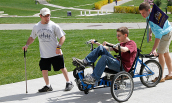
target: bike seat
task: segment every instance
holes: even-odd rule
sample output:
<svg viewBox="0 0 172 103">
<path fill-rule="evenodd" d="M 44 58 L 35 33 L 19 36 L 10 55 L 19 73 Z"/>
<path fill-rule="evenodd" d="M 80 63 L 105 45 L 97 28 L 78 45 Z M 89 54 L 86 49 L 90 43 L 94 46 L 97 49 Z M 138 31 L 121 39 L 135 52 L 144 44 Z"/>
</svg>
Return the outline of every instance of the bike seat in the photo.
<svg viewBox="0 0 172 103">
<path fill-rule="evenodd" d="M 107 67 L 106 67 L 104 71 L 104 72 L 113 74 L 117 74 L 118 72 L 115 71 L 110 69 Z"/>
</svg>

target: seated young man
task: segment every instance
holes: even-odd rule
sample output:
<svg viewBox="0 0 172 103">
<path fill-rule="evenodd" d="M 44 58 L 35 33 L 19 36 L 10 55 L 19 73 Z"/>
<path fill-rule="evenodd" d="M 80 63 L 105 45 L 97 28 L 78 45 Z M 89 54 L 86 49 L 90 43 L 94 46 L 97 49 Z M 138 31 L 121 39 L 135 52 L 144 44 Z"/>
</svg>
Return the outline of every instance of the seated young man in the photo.
<svg viewBox="0 0 172 103">
<path fill-rule="evenodd" d="M 73 61 L 76 62 L 81 65 L 87 66 L 96 61 L 99 56 L 101 56 L 101 57 L 97 63 L 94 69 L 92 74 L 90 76 L 86 76 L 83 80 L 84 83 L 89 84 L 93 84 L 100 79 L 100 78 L 104 71 L 106 66 L 108 66 L 108 68 L 117 72 L 120 72 L 120 63 L 118 59 L 113 57 L 108 51 L 110 49 L 111 51 L 113 50 L 116 52 L 118 52 L 118 47 L 119 43 L 115 45 L 107 42 L 106 41 L 101 44 L 92 40 L 91 43 L 99 45 L 99 46 L 86 56 L 85 59 L 81 60 L 76 58 L 73 58 Z M 137 48 L 136 43 L 128 38 L 129 31 L 127 27 L 121 27 L 117 29 L 117 38 L 120 43 L 121 51 L 122 66 L 123 70 L 124 70 L 127 72 L 129 71 L 135 59 L 137 51 Z M 113 48 L 111 47 L 110 48 L 105 45 L 107 45 L 107 44 L 114 47 Z"/>
</svg>

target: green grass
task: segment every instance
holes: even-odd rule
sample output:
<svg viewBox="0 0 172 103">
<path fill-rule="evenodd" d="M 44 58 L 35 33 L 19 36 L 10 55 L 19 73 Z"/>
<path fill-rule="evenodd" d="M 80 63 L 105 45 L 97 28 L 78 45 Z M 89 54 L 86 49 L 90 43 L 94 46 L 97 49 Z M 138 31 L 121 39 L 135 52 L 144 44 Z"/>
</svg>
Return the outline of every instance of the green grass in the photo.
<svg viewBox="0 0 172 103">
<path fill-rule="evenodd" d="M 31 30 L 11 30 L 5 31 L 7 30 L 1 30 L 0 33 L 0 56 L 0 68 L 1 66 L 0 73 L 1 71 L 0 80 L 0 85 L 17 82 L 26 80 L 25 79 L 25 71 L 24 58 L 24 54 L 22 48 L 25 44 L 31 32 Z M 72 64 L 72 57 L 76 57 L 82 59 L 89 53 L 90 53 L 90 47 L 85 44 L 86 41 L 90 39 L 95 39 L 102 43 L 103 41 L 107 41 L 114 44 L 118 43 L 117 39 L 116 38 L 116 30 L 65 30 L 66 34 L 66 40 L 62 48 L 64 55 L 65 64 L 68 70 L 68 71 L 72 71 L 75 68 Z M 40 59 L 39 50 L 39 46 L 38 39 L 36 38 L 33 44 L 30 45 L 27 52 L 26 57 L 26 61 L 27 73 L 28 79 L 32 79 L 40 77 L 42 77 L 42 75 L 39 69 L 39 65 L 38 64 Z M 130 39 L 135 41 L 139 49 L 141 47 L 140 46 L 144 31 L 143 29 L 130 29 L 130 33 L 129 35 Z M 153 41 L 149 43 L 146 43 L 146 39 L 145 38 L 141 52 L 145 54 L 150 52 L 154 42 Z M 61 71 L 57 72 L 52 71 L 48 73 L 50 74 L 48 75 L 53 75 L 61 73 Z M 172 50 L 172 44 L 170 47 L 170 53 Z M 112 52 L 113 55 L 116 54 Z"/>
<path fill-rule="evenodd" d="M 5 14 L 13 15 L 24 16 L 31 16 L 37 13 L 39 13 L 40 9 L 44 7 L 47 7 L 51 9 L 52 10 L 59 9 L 57 8 L 51 7 L 39 4 L 37 5 L 35 4 L 35 0 L 17 0 L 19 1 L 11 0 L 1 0 L 0 7 L 0 11 L 4 11 Z M 97 0 L 69 0 L 71 1 L 67 0 L 51 0 L 51 2 L 50 3 L 66 7 L 71 7 L 78 6 L 80 7 L 78 8 L 91 9 L 95 6 L 93 5 L 80 6 L 81 5 L 90 4 L 94 4 L 92 3 L 99 1 Z M 78 13 L 79 15 L 79 10 Z M 67 14 L 66 12 L 65 14 Z M 63 13 L 63 10 L 62 11 Z"/>
<path fill-rule="evenodd" d="M 57 23 L 122 23 L 129 22 L 127 23 L 136 22 L 145 22 L 145 20 L 141 15 L 137 14 L 122 14 L 124 13 L 118 14 L 113 13 L 115 14 L 113 14 L 101 16 L 84 17 L 75 16 L 76 14 L 79 15 L 79 11 L 78 11 L 73 12 L 72 10 L 72 17 L 67 17 L 67 10 L 62 13 L 62 11 L 56 14 L 52 14 L 52 16 L 53 17 L 54 17 L 53 15 L 58 15 L 58 14 L 60 15 L 61 14 L 60 18 L 55 18 L 51 18 L 51 20 Z M 32 18 L 26 17 L 22 17 L 18 18 L 14 17 L 15 18 L 0 18 L 1 20 L 0 24 L 10 24 L 10 23 L 14 24 L 31 23 L 36 23 L 41 20 L 40 19 L 39 17 L 30 17 Z"/>
<path fill-rule="evenodd" d="M 39 13 L 40 9 L 44 7 L 48 7 L 49 6 L 45 6 L 40 4 L 36 5 L 34 0 L 16 0 L 18 1 L 14 0 L 1 0 L 0 3 L 0 11 L 4 11 L 5 14 L 13 15 L 24 16 L 31 16 L 37 13 Z M 54 8 L 50 7 L 48 8 L 52 9 Z"/>
<path fill-rule="evenodd" d="M 84 9 L 90 9 L 94 8 L 94 3 L 98 1 L 101 1 L 99 0 L 50 0 L 50 2 L 48 2 L 53 4 L 62 6 L 67 7 L 72 7 Z M 87 4 L 92 4 L 90 5 L 85 5 Z M 75 7 L 75 6 L 79 6 L 80 7 Z"/>
<path fill-rule="evenodd" d="M 139 4 L 141 3 L 145 0 L 133 0 L 131 1 L 130 1 L 121 5 L 122 6 L 127 6 L 132 5 L 137 6 L 141 5 Z M 164 12 L 165 10 L 166 5 L 167 7 L 167 0 L 161 0 L 162 3 L 160 7 Z M 156 0 L 154 0 L 154 1 L 155 1 Z"/>
<path fill-rule="evenodd" d="M 73 12 L 72 10 L 72 17 L 67 17 L 67 9 L 66 11 L 57 13 L 58 14 L 52 14 L 52 16 L 54 15 L 61 14 L 60 18 L 52 18 L 50 19 L 56 23 L 133 23 L 146 22 L 146 20 L 139 14 L 131 14 L 119 13 L 115 13 L 107 15 L 99 16 L 86 17 L 82 17 L 74 16 L 78 13 L 79 16 L 79 11 L 78 11 Z M 41 20 L 40 19 L 39 17 L 22 17 L 18 18 L 14 17 L 15 18 L 0 18 L 1 21 L 0 24 L 15 24 L 32 23 L 36 23 Z M 169 18 L 168 19 L 171 23 L 172 21 L 172 14 L 168 14 Z"/>
<path fill-rule="evenodd" d="M 52 10 L 56 10 L 54 11 L 52 11 L 52 17 L 59 17 L 57 18 L 52 18 L 50 19 L 57 23 L 116 23 L 135 22 L 145 22 L 145 19 L 139 14 L 131 14 L 119 13 L 115 13 L 108 15 L 101 16 L 83 17 L 77 15 L 80 15 L 80 11 L 76 10 L 71 10 L 65 9 L 59 10 L 58 8 L 48 7 L 49 8 Z M 39 12 L 40 9 L 47 6 L 42 5 L 40 4 L 36 5 L 34 1 L 35 0 L 20 0 L 16 2 L 17 1 L 11 0 L 1 0 L 0 7 L 0 11 L 6 11 L 4 12 L 10 15 L 27 16 L 31 16 Z M 81 8 L 92 9 L 94 5 L 82 6 L 79 5 L 90 4 L 100 0 L 80 0 L 80 2 L 77 1 L 79 0 L 51 0 L 50 3 L 67 7 L 69 7 L 80 6 L 77 8 Z M 12 18 L 0 18 L 0 24 L 8 24 L 12 23 L 13 24 L 32 23 L 36 23 L 41 19 L 38 17 L 22 17 L 16 18 L 18 17 L 14 17 Z M 138 6 L 144 0 L 134 0 L 121 5 L 124 6 L 133 5 Z M 67 11 L 71 11 L 72 12 L 72 16 L 71 17 L 67 17 Z M 166 3 L 165 0 L 163 0 L 162 3 L 162 9 L 164 8 Z M 172 14 L 168 14 L 169 18 L 169 19 L 167 20 L 172 21 Z M 93 12 L 91 13 L 95 13 L 97 12 Z"/>
<path fill-rule="evenodd" d="M 0 30 L 0 38 L 0 65 L 1 69 L 0 70 L 1 73 L 0 78 L 0 85 L 17 82 L 25 80 L 25 76 L 24 59 L 23 53 L 22 46 L 24 46 L 32 30 Z M 65 60 L 65 64 L 68 70 L 71 71 L 75 68 L 72 64 L 72 57 L 76 57 L 82 59 L 89 53 L 90 47 L 84 44 L 86 40 L 93 39 L 93 38 L 99 41 L 99 42 L 108 41 L 114 44 L 118 42 L 115 36 L 116 34 L 116 30 L 65 30 L 66 34 L 66 40 L 62 48 L 64 55 Z M 52 10 L 57 10 L 52 12 L 52 17 L 60 17 L 58 18 L 51 18 L 54 22 L 59 23 L 113 23 L 136 22 L 145 22 L 145 18 L 142 18 L 140 14 L 125 14 L 115 13 L 108 15 L 101 16 L 85 17 L 80 17 L 76 15 L 80 15 L 80 11 L 74 10 L 69 10 L 73 12 L 71 17 L 67 17 L 67 9 L 61 10 L 56 9 L 58 8 L 48 7 Z M 39 13 L 40 9 L 48 6 L 40 5 L 41 4 L 36 5 L 34 0 L 1 0 L 0 5 L 0 11 L 5 11 L 5 13 L 10 15 L 27 16 L 31 16 L 37 13 Z M 38 64 L 40 59 L 39 52 L 39 44 L 37 38 L 34 43 L 30 45 L 27 53 L 26 60 L 28 79 L 32 79 L 42 77 L 42 75 L 39 69 L 39 65 Z M 51 0 L 50 3 L 56 4 L 61 6 L 70 7 L 79 6 L 75 8 L 92 9 L 95 5 L 80 6 L 85 4 L 92 4 L 100 0 Z M 41 19 L 38 17 L 22 17 L 18 18 L 14 17 L 15 18 L 0 18 L 0 24 L 4 24 L 4 23 L 8 24 L 15 23 L 19 24 L 26 23 L 37 23 Z M 137 46 L 140 48 L 142 38 L 144 31 L 143 29 L 136 30 L 131 28 L 129 37 L 136 42 Z M 145 38 L 141 52 L 145 54 L 150 52 L 154 42 L 154 38 L 151 43 L 147 43 Z M 123 5 L 138 5 L 144 0 L 134 0 Z M 60 71 L 58 72 L 51 71 L 48 75 L 53 75 L 61 73 Z M 172 21 L 172 16 L 170 13 L 168 21 Z M 163 1 L 162 10 L 165 6 L 165 3 Z M 172 52 L 172 45 L 170 45 L 170 52 Z M 114 54 L 116 53 L 111 53 Z"/>
</svg>

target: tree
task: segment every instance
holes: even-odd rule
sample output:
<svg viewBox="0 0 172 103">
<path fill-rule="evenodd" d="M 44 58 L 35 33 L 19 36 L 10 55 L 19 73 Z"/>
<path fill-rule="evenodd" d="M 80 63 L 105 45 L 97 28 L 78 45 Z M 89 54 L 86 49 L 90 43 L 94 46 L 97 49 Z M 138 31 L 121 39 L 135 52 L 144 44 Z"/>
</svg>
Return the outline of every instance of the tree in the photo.
<svg viewBox="0 0 172 103">
<path fill-rule="evenodd" d="M 167 0 L 167 6 L 172 6 L 172 0 Z"/>
<path fill-rule="evenodd" d="M 144 0 L 144 2 L 147 2 L 151 5 L 153 5 L 153 1 L 155 0 Z"/>
<path fill-rule="evenodd" d="M 161 0 L 155 0 L 154 3 L 159 7 L 160 7 L 162 3 Z"/>
</svg>

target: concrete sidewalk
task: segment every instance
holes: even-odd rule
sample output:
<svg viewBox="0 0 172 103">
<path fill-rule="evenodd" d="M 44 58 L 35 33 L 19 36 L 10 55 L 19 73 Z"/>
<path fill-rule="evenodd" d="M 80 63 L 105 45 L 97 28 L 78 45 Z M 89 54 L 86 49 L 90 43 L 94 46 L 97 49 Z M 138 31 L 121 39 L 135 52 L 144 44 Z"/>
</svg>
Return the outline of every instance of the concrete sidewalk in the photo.
<svg viewBox="0 0 172 103">
<path fill-rule="evenodd" d="M 102 5 L 101 10 L 106 11 L 107 10 L 109 12 L 114 12 L 114 6 L 119 6 L 120 5 L 130 1 L 133 1 L 131 0 L 122 0 L 117 2 L 117 5 L 116 5 L 115 0 L 113 0 L 115 1 L 111 3 L 103 6 Z"/>
<path fill-rule="evenodd" d="M 65 80 L 62 74 L 55 75 L 53 76 L 49 76 L 50 82 L 53 88 L 53 92 L 41 93 L 36 92 L 45 85 L 44 82 L 43 78 L 34 79 L 32 80 L 28 80 L 28 92 L 26 95 L 25 82 L 26 81 L 21 82 L 4 85 L 0 85 L 0 103 L 119 103 L 113 99 L 109 87 L 107 88 L 103 88 L 91 90 L 86 96 L 83 91 L 79 91 L 74 81 L 73 73 L 69 71 L 69 76 L 70 80 L 74 83 L 74 88 L 70 91 L 66 92 L 65 90 L 64 92 L 65 84 Z M 171 99 L 172 83 L 170 80 L 166 81 L 163 83 L 159 83 L 156 87 L 150 88 L 145 87 L 142 83 L 141 83 L 139 78 L 134 78 L 134 89 L 133 93 L 131 97 L 126 103 L 171 103 Z M 167 74 L 167 69 L 165 69 L 165 74 Z"/>
<path fill-rule="evenodd" d="M 31 80 L 28 80 L 28 92 L 26 95 L 26 86 L 25 81 L 9 84 L 4 85 L 0 85 L 0 103 L 119 103 L 113 99 L 110 90 L 110 88 L 104 88 L 91 90 L 89 94 L 87 96 L 83 91 L 79 91 L 74 80 L 73 73 L 69 71 L 69 76 L 70 80 L 74 83 L 74 88 L 70 91 L 66 92 L 65 90 L 64 92 L 65 84 L 65 80 L 63 75 L 61 74 L 50 76 L 49 75 L 50 82 L 53 88 L 53 92 L 41 93 L 36 92 L 45 85 L 43 78 L 39 78 Z M 163 83 L 159 83 L 156 87 L 150 88 L 145 87 L 142 83 L 141 83 L 139 78 L 134 78 L 134 89 L 133 93 L 131 97 L 126 103 L 171 103 L 172 83 L 170 80 L 166 81 Z M 143 29 L 146 27 L 146 23 L 59 23 L 60 27 L 64 30 L 73 30 L 78 29 L 76 30 L 93 29 L 116 29 L 122 26 L 126 26 L 130 29 Z M 32 30 L 34 24 L 0 24 L 0 30 Z M 166 66 L 165 69 L 164 73 L 165 75 L 169 72 L 168 71 Z M 114 5 L 110 6 L 114 8 Z M 101 8 L 105 10 L 105 7 Z M 171 52 L 169 56 L 172 56 Z M 138 66 L 138 72 L 140 68 Z M 124 0 L 122 1 L 126 1 L 128 0 Z M 119 6 L 120 2 L 118 2 Z"/>
<path fill-rule="evenodd" d="M 31 80 L 28 80 L 28 92 L 26 95 L 26 88 L 25 81 L 21 82 L 3 85 L 0 85 L 0 103 L 118 103 L 112 97 L 110 90 L 110 88 L 104 88 L 92 90 L 90 92 L 88 95 L 85 95 L 83 91 L 79 91 L 79 90 L 76 85 L 74 80 L 73 73 L 69 71 L 69 76 L 70 80 L 74 83 L 74 87 L 71 91 L 67 91 L 69 92 L 64 91 L 65 85 L 65 80 L 62 74 L 55 75 L 53 76 L 49 76 L 50 82 L 53 88 L 53 92 L 41 93 L 36 92 L 45 85 L 43 78 L 39 78 Z M 170 80 L 166 81 L 163 83 L 159 83 L 156 87 L 150 88 L 145 87 L 142 83 L 141 83 L 139 78 L 134 78 L 134 89 L 133 93 L 131 97 L 126 103 L 171 103 L 172 83 Z M 81 24 L 75 23 L 73 24 L 62 24 L 58 24 L 64 29 L 65 27 L 65 30 L 76 29 L 71 27 L 76 25 L 78 30 L 80 25 L 80 29 L 91 29 L 89 28 L 95 29 L 99 27 L 94 25 L 103 25 L 104 23 L 101 24 L 97 23 Z M 0 24 L 0 28 L 11 30 L 12 29 L 27 29 L 31 30 L 34 24 Z M 120 22 L 117 26 L 117 24 L 112 24 L 118 27 L 122 25 L 127 26 L 127 25 L 134 28 L 134 24 L 120 24 Z M 166 66 L 165 69 L 164 75 L 167 75 L 168 71 Z M 112 25 L 111 23 L 107 24 L 107 29 L 111 27 Z M 140 69 L 138 65 L 138 73 Z M 21 28 L 17 27 L 21 25 Z M 171 52 L 169 56 L 172 56 Z M 141 26 L 145 27 L 144 24 Z M 115 29 L 115 27 L 112 28 Z"/>
<path fill-rule="evenodd" d="M 146 27 L 146 22 L 144 23 L 56 23 L 64 30 L 79 30 L 94 29 L 116 29 L 120 27 L 125 26 L 129 28 L 130 29 L 145 29 Z M 32 30 L 34 25 L 36 24 L 0 24 L 0 30 Z M 172 22 L 170 22 L 171 24 L 172 26 Z"/>
<path fill-rule="evenodd" d="M 26 88 L 25 81 L 21 82 L 3 85 L 0 85 L 0 103 L 118 103 L 112 97 L 110 90 L 110 88 L 104 88 L 92 90 L 90 92 L 88 95 L 85 95 L 83 91 L 79 91 L 74 81 L 73 73 L 69 71 L 69 76 L 70 80 L 74 83 L 74 87 L 71 91 L 67 92 L 64 91 L 65 85 L 65 80 L 62 74 L 54 75 L 55 76 L 50 76 L 50 82 L 53 88 L 53 92 L 41 93 L 37 93 L 38 89 L 42 88 L 45 84 L 43 78 L 39 78 L 31 80 L 28 80 L 28 92 L 26 95 Z M 146 87 L 141 83 L 139 78 L 134 78 L 134 89 L 133 93 L 131 97 L 126 103 L 171 103 L 171 96 L 172 90 L 171 85 L 172 87 L 172 82 L 169 80 L 159 84 L 155 87 L 151 88 Z M 64 30 L 81 29 L 79 30 L 86 29 L 115 29 L 121 26 L 126 26 L 130 28 L 128 29 L 145 28 L 146 24 L 144 23 L 61 23 L 59 24 Z M 34 24 L 0 24 L 0 29 L 5 30 L 11 30 L 26 29 L 30 30 L 32 29 Z M 168 71 L 166 66 L 165 69 L 164 75 L 167 75 Z M 140 68 L 138 66 L 138 73 Z M 169 56 L 172 56 L 171 52 Z"/>
<path fill-rule="evenodd" d="M 64 30 L 77 30 L 92 29 L 116 29 L 122 26 L 125 26 L 129 28 L 130 29 L 144 29 L 146 27 L 146 23 L 58 23 L 59 26 Z M 34 25 L 36 24 L 0 24 L 0 30 L 32 30 Z"/>
</svg>

